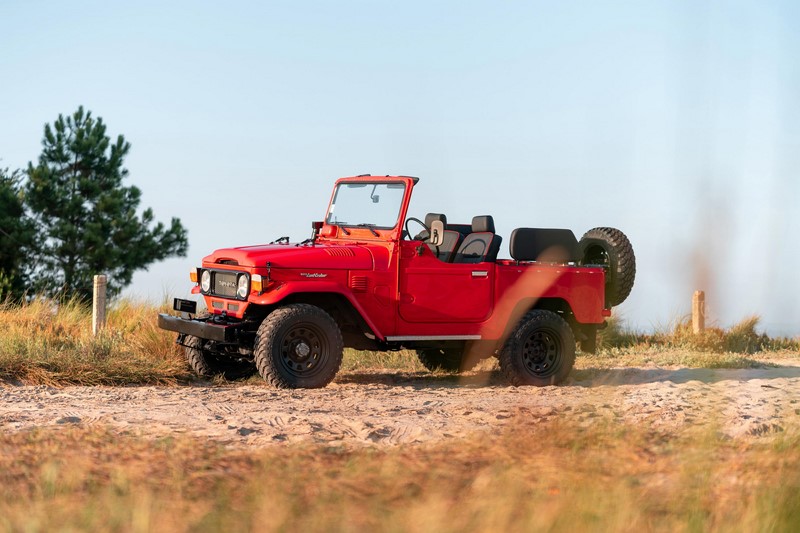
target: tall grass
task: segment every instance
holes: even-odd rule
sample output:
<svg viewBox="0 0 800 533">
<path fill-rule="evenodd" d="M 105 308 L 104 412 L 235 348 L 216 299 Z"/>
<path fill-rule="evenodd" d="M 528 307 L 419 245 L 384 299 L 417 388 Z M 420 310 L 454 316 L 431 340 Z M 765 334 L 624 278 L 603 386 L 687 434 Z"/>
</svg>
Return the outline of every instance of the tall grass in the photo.
<svg viewBox="0 0 800 533">
<path fill-rule="evenodd" d="M 371 369 L 383 369 L 396 370 L 410 372 L 427 372 L 426 368 L 421 364 L 415 352 L 411 350 L 403 350 L 386 352 L 376 351 L 361 351 L 346 348 L 341 368 L 344 371 L 361 371 Z"/>
<path fill-rule="evenodd" d="M 0 379 L 15 380 L 25 383 L 68 383 L 94 385 L 138 382 L 143 383 L 171 383 L 188 377 L 188 370 L 181 354 L 174 344 L 174 336 L 157 328 L 155 318 L 157 310 L 150 304 L 121 301 L 109 310 L 106 329 L 97 336 L 91 334 L 91 309 L 74 299 L 58 303 L 38 298 L 28 303 L 20 304 L 7 303 L 0 305 L 0 321 L 3 325 L 0 335 Z"/>
<path fill-rule="evenodd" d="M 211 442 L 185 436 L 148 440 L 89 428 L 0 435 L 0 529 L 12 531 L 89 530 L 140 531 L 509 531 L 796 531 L 800 523 L 800 436 L 790 434 L 773 441 L 743 443 L 721 440 L 712 433 L 661 434 L 639 427 L 600 422 L 591 427 L 555 421 L 542 423 L 520 421 L 499 435 L 480 435 L 436 444 L 389 449 L 352 449 L 321 446 L 276 446 L 254 451 L 229 450 Z"/>
<path fill-rule="evenodd" d="M 707 328 L 702 332 L 695 334 L 692 329 L 691 318 L 685 318 L 678 321 L 671 327 L 650 333 L 639 333 L 626 328 L 623 322 L 615 317 L 608 320 L 607 327 L 599 331 L 598 341 L 601 349 L 648 349 L 654 347 L 672 349 L 672 348 L 714 353 L 727 353 L 750 354 L 788 350 L 795 351 L 800 350 L 800 338 L 791 339 L 780 337 L 771 337 L 757 331 L 760 320 L 760 316 L 754 315 L 746 318 L 727 329 L 715 327 Z"/>
<path fill-rule="evenodd" d="M 77 301 L 54 302 L 42 298 L 24 304 L 0 303 L 0 379 L 32 384 L 169 384 L 194 380 L 180 348 L 174 344 L 175 335 L 156 328 L 156 314 L 168 308 L 126 300 L 119 301 L 110 309 L 106 328 L 97 337 L 91 334 L 91 310 Z M 747 367 L 759 364 L 752 354 L 772 355 L 789 351 L 795 358 L 800 351 L 800 341 L 771 338 L 757 331 L 758 317 L 751 317 L 727 330 L 712 328 L 699 335 L 692 334 L 689 321 L 681 321 L 668 330 L 647 334 L 636 333 L 626 329 L 620 321 L 612 319 L 608 327 L 600 331 L 600 351 L 598 355 L 578 358 L 577 368 L 650 364 L 671 364 L 698 367 Z M 347 349 L 345 354 L 341 372 L 358 372 L 385 369 L 406 372 L 425 372 L 413 351 L 385 352 L 356 351 Z"/>
</svg>

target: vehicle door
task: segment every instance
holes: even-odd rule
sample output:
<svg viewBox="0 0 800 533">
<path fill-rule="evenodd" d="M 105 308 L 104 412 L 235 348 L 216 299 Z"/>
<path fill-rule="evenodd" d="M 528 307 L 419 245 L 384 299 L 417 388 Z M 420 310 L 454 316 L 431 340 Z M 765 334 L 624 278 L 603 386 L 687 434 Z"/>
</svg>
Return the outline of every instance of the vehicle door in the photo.
<svg viewBox="0 0 800 533">
<path fill-rule="evenodd" d="M 482 322 L 490 316 L 493 308 L 493 299 L 495 268 L 495 263 L 460 264 L 444 262 L 436 258 L 428 246 L 417 241 L 406 241 L 402 243 L 399 270 L 399 316 L 404 321 L 414 323 L 432 323 Z"/>
</svg>

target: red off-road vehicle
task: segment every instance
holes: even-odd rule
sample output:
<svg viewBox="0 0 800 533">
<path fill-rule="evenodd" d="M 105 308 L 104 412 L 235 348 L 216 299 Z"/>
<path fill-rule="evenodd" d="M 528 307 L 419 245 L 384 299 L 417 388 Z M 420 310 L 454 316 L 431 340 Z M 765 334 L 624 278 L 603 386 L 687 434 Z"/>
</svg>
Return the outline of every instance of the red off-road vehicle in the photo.
<svg viewBox="0 0 800 533">
<path fill-rule="evenodd" d="M 414 350 L 427 369 L 467 370 L 482 358 L 497 356 L 503 375 L 514 385 L 552 385 L 565 380 L 573 366 L 577 341 L 585 352 L 595 350 L 597 330 L 632 290 L 636 261 L 629 241 L 618 229 L 594 228 L 578 242 L 571 230 L 518 228 L 510 234 L 510 259 L 498 259 L 502 238 L 496 234 L 492 216 L 475 216 L 469 224 L 450 224 L 444 214 L 428 214 L 424 221 L 407 217 L 411 195 L 419 180 L 414 177 L 361 175 L 337 180 L 324 222 L 314 222 L 312 238 L 294 245 L 285 237 L 272 244 L 218 250 L 203 259 L 202 266 L 191 272 L 192 292 L 202 294 L 209 313 L 195 318 L 196 302 L 175 299 L 175 307 L 183 316 L 159 315 L 159 327 L 176 332 L 193 369 L 203 377 L 220 373 L 231 379 L 257 372 L 274 387 L 313 388 L 326 386 L 339 370 L 344 347 L 373 350 Z"/>
</svg>

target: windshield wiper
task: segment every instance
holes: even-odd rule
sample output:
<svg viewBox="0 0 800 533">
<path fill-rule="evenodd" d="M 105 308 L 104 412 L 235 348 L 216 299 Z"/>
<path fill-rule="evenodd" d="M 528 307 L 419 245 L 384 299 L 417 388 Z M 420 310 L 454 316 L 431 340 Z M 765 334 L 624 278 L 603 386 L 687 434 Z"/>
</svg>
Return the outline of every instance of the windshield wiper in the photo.
<svg viewBox="0 0 800 533">
<path fill-rule="evenodd" d="M 358 226 L 356 227 L 365 227 L 369 229 L 372 233 L 375 236 L 379 238 L 380 234 L 374 230 L 375 224 L 361 223 L 356 225 Z"/>
</svg>

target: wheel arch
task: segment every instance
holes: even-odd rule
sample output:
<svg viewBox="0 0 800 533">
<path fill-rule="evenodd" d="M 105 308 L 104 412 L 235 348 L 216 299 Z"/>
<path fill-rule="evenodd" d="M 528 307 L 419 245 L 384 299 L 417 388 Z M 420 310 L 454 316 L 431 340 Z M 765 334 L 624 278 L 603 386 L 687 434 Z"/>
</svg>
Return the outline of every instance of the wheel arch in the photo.
<svg viewBox="0 0 800 533">
<path fill-rule="evenodd" d="M 383 338 L 375 327 L 361 311 L 359 306 L 348 298 L 345 294 L 336 292 L 296 292 L 288 295 L 284 298 L 270 305 L 253 305 L 250 309 L 262 319 L 275 309 L 286 305 L 302 303 L 316 306 L 322 309 L 334 319 L 344 334 L 356 330 L 362 334 L 367 334 L 377 338 Z"/>
<path fill-rule="evenodd" d="M 570 327 L 576 340 L 580 342 L 583 351 L 594 353 L 596 347 L 592 341 L 596 339 L 597 332 L 599 325 L 590 323 L 586 324 L 580 323 L 576 318 L 569 303 L 565 299 L 559 298 L 541 298 L 529 310 L 541 309 L 553 312 L 563 317 Z"/>
<path fill-rule="evenodd" d="M 557 314 L 563 318 L 569 325 L 576 339 L 583 340 L 596 330 L 597 324 L 581 324 L 576 319 L 570 304 L 566 299 L 559 297 L 545 297 L 536 299 L 535 298 L 525 299 L 517 303 L 509 321 L 506 325 L 502 341 L 504 342 L 511 334 L 526 314 L 531 311 L 536 310 L 546 310 Z"/>
</svg>

